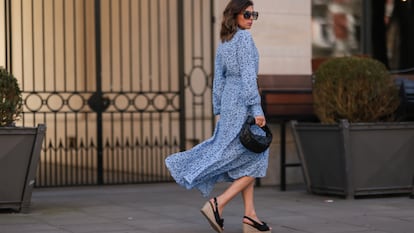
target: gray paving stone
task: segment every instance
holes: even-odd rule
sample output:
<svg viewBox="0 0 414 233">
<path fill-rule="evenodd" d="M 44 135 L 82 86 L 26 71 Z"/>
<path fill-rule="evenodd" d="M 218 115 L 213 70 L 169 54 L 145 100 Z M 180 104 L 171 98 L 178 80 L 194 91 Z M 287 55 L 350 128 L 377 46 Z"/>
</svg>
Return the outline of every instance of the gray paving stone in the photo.
<svg viewBox="0 0 414 233">
<path fill-rule="evenodd" d="M 197 190 L 186 190 L 173 183 L 156 184 L 63 188 L 49 188 L 35 189 L 32 198 L 32 205 L 28 214 L 0 212 L 0 233 L 20 233 L 24 232 L 37 233 L 152 233 L 207 233 L 214 232 L 206 220 L 200 213 L 200 209 L 207 199 L 202 197 Z M 255 190 L 255 201 L 258 214 L 263 220 L 273 227 L 272 233 L 414 233 L 414 200 L 407 197 L 367 198 L 354 200 L 308 194 L 301 186 L 282 192 L 276 187 L 260 187 Z M 225 219 L 225 233 L 242 233 L 243 202 L 239 194 L 225 209 L 223 215 Z M 217 195 L 226 188 L 227 184 L 219 184 L 212 196 Z"/>
</svg>

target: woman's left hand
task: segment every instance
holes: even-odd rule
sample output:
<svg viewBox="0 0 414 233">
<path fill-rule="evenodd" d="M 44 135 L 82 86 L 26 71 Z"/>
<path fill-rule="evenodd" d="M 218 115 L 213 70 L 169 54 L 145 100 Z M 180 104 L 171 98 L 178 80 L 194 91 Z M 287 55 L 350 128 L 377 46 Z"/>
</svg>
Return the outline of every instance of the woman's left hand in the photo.
<svg viewBox="0 0 414 233">
<path fill-rule="evenodd" d="M 257 125 L 260 127 L 262 127 L 266 125 L 266 121 L 264 116 L 256 116 L 255 119 L 256 126 Z"/>
</svg>

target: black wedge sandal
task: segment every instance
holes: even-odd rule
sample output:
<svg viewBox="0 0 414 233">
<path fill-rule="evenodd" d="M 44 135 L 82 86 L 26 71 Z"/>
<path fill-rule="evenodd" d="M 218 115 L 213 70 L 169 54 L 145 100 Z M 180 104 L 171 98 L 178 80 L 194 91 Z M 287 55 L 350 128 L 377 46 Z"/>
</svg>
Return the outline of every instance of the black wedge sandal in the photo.
<svg viewBox="0 0 414 233">
<path fill-rule="evenodd" d="M 207 219 L 214 230 L 218 232 L 218 233 L 222 233 L 223 231 L 223 229 L 224 219 L 221 218 L 218 212 L 218 206 L 217 199 L 218 198 L 214 197 L 214 201 L 215 209 L 213 205 L 210 201 L 207 201 L 203 207 L 202 206 L 201 212 Z"/>
<path fill-rule="evenodd" d="M 243 222 L 243 233 L 255 233 L 259 232 L 264 233 L 270 233 L 271 231 L 271 230 L 268 225 L 264 222 L 261 224 L 251 218 L 247 216 L 242 217 L 245 218 L 254 224 L 251 224 Z"/>
</svg>

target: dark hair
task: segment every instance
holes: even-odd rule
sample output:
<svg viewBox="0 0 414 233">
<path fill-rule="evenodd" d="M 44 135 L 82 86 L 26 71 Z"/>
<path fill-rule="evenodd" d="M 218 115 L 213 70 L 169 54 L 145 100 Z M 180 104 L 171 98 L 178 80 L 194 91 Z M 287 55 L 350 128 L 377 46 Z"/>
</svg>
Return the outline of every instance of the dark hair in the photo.
<svg viewBox="0 0 414 233">
<path fill-rule="evenodd" d="M 224 11 L 223 12 L 223 18 L 221 26 L 220 37 L 221 41 L 224 42 L 231 40 L 236 32 L 238 27 L 237 20 L 237 15 L 250 6 L 253 6 L 253 2 L 250 0 L 231 0 L 227 5 Z"/>
</svg>

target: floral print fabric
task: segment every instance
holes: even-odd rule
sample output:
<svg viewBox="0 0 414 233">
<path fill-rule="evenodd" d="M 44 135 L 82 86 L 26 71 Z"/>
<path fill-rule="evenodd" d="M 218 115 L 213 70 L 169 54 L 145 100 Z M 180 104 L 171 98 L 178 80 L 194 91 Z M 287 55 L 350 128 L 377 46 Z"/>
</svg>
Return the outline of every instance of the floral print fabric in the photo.
<svg viewBox="0 0 414 233">
<path fill-rule="evenodd" d="M 173 154 L 166 158 L 166 165 L 176 182 L 188 189 L 197 188 L 206 197 L 210 194 L 217 182 L 233 181 L 243 176 L 262 177 L 266 174 L 269 150 L 262 153 L 255 153 L 246 149 L 239 141 L 239 133 L 244 122 L 248 115 L 256 116 L 263 115 L 257 84 L 258 62 L 259 58 L 258 52 L 250 33 L 246 30 L 239 29 L 231 40 L 220 44 L 216 51 L 213 87 L 213 110 L 215 115 L 220 115 L 212 137 L 189 150 Z M 259 127 L 254 126 L 255 133 L 263 133 Z"/>
</svg>

